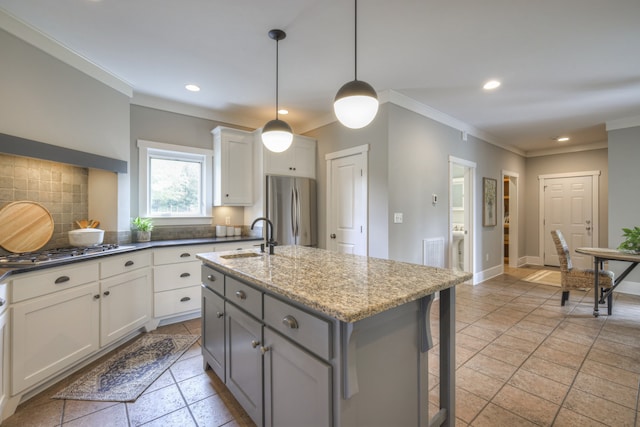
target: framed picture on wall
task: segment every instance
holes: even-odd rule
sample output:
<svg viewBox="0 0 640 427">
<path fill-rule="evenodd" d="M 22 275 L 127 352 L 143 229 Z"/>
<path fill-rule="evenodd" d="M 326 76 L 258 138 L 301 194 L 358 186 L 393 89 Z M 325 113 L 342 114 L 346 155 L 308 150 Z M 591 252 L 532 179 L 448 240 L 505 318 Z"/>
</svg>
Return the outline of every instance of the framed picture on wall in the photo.
<svg viewBox="0 0 640 427">
<path fill-rule="evenodd" d="M 495 179 L 485 177 L 483 180 L 483 226 L 497 226 L 497 180 Z"/>
</svg>

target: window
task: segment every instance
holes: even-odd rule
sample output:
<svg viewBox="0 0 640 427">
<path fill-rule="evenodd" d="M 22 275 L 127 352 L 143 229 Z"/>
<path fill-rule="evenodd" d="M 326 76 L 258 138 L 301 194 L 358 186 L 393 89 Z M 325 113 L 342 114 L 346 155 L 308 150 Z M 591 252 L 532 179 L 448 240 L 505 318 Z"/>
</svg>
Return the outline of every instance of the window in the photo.
<svg viewBox="0 0 640 427">
<path fill-rule="evenodd" d="M 211 216 L 212 151 L 198 148 L 138 140 L 139 154 L 139 191 L 140 195 L 139 216 L 153 217 L 157 225 L 209 224 Z"/>
</svg>

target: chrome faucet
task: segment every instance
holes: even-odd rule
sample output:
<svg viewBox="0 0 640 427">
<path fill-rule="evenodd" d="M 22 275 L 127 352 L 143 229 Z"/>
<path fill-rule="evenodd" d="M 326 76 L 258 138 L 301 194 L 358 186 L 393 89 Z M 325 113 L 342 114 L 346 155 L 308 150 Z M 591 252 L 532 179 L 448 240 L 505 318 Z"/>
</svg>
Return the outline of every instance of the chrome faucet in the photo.
<svg viewBox="0 0 640 427">
<path fill-rule="evenodd" d="M 267 226 L 267 233 L 263 233 L 265 238 L 265 242 L 260 245 L 261 252 L 265 253 L 265 244 L 269 249 L 269 254 L 274 254 L 274 247 L 278 244 L 273 238 L 273 231 L 274 227 L 272 222 L 268 218 L 264 217 L 260 217 L 255 219 L 251 225 L 251 230 L 253 230 L 256 223 L 261 220 L 266 222 Z M 268 239 L 267 237 L 268 234 Z"/>
</svg>

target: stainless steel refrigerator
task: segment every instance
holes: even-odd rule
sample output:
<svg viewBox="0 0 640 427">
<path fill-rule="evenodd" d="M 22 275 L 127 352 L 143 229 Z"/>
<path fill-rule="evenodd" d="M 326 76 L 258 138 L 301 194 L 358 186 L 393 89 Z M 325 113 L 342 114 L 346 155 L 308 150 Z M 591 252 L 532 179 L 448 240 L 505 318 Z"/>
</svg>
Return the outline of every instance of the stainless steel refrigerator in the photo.
<svg viewBox="0 0 640 427">
<path fill-rule="evenodd" d="M 266 216 L 272 221 L 274 228 L 274 238 L 279 245 L 288 245 L 317 246 L 317 220 L 316 197 L 316 183 L 314 179 L 268 175 L 266 179 Z"/>
</svg>

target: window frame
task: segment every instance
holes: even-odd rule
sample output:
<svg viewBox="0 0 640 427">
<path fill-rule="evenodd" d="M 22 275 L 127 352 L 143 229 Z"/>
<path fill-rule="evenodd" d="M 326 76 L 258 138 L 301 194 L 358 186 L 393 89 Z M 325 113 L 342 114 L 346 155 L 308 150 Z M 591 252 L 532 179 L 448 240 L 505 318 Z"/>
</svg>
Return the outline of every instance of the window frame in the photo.
<svg viewBox="0 0 640 427">
<path fill-rule="evenodd" d="M 138 191 L 139 197 L 139 204 L 138 209 L 140 217 L 149 217 L 154 219 L 154 224 L 159 226 L 166 225 L 210 225 L 212 220 L 213 190 L 213 150 L 137 139 L 137 145 L 139 153 L 138 161 L 139 169 Z M 187 216 L 154 216 L 150 214 L 149 164 L 152 157 L 181 161 L 196 161 L 202 163 L 201 188 L 200 214 Z"/>
</svg>

